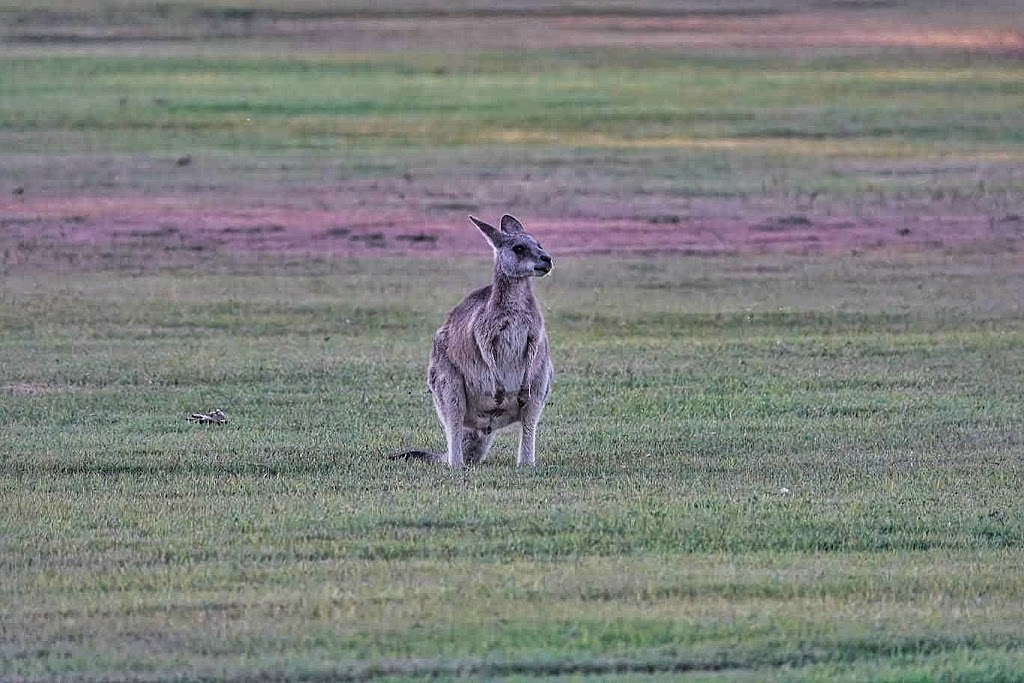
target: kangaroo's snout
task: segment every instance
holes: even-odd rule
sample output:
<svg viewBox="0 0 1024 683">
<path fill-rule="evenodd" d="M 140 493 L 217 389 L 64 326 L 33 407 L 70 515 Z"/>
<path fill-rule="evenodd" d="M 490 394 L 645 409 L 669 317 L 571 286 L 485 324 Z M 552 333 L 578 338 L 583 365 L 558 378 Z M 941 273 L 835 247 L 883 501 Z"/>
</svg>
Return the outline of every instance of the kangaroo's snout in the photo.
<svg viewBox="0 0 1024 683">
<path fill-rule="evenodd" d="M 544 275 L 550 272 L 553 266 L 552 258 L 546 254 L 542 254 L 539 258 L 540 263 L 534 267 L 535 271 Z"/>
</svg>

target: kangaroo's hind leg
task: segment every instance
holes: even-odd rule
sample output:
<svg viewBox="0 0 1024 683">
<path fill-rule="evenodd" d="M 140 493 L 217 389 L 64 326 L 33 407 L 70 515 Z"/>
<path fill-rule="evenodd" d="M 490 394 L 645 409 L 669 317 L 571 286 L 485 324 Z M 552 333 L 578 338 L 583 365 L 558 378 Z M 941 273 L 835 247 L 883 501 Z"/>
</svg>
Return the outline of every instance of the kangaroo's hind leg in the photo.
<svg viewBox="0 0 1024 683">
<path fill-rule="evenodd" d="M 494 432 L 484 432 L 479 430 L 465 429 L 463 439 L 463 455 L 464 459 L 467 464 L 474 464 L 483 462 L 486 458 L 494 440 Z"/>
<path fill-rule="evenodd" d="M 464 383 L 461 375 L 452 363 L 443 358 L 433 358 L 428 374 L 428 381 L 437 414 L 445 433 L 447 444 L 446 462 L 452 469 L 461 469 L 465 464 L 463 448 L 466 438 L 465 420 L 466 416 L 466 401 Z"/>
</svg>

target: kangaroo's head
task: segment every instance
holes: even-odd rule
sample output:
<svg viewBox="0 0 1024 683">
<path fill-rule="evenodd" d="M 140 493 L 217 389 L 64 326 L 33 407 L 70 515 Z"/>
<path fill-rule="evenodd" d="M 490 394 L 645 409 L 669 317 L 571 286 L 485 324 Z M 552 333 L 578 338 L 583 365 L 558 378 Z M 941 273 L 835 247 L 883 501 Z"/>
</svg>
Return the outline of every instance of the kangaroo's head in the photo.
<svg viewBox="0 0 1024 683">
<path fill-rule="evenodd" d="M 532 236 L 526 233 L 521 223 L 513 216 L 506 214 L 501 217 L 500 230 L 472 216 L 469 217 L 479 229 L 494 249 L 496 266 L 503 275 L 509 278 L 541 277 L 548 274 L 552 268 L 552 259 Z"/>
</svg>

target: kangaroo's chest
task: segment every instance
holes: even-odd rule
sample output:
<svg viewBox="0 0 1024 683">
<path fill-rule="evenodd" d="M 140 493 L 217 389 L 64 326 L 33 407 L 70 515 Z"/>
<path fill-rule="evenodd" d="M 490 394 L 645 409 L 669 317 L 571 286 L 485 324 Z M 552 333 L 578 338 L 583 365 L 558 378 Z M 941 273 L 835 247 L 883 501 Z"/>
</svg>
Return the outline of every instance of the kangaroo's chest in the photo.
<svg viewBox="0 0 1024 683">
<path fill-rule="evenodd" d="M 517 367 L 524 363 L 530 334 L 527 327 L 507 319 L 500 319 L 495 322 L 489 341 L 492 353 L 498 363 Z"/>
</svg>

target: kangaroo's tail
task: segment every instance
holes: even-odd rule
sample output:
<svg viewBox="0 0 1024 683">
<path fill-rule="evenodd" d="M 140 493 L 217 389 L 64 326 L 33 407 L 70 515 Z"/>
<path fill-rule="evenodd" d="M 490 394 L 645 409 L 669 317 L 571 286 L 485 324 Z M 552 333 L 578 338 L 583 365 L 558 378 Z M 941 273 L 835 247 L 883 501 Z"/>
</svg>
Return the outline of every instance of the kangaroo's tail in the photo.
<svg viewBox="0 0 1024 683">
<path fill-rule="evenodd" d="M 444 455 L 423 450 L 409 450 L 399 453 L 387 456 L 389 460 L 399 460 L 433 462 L 440 462 L 444 460 Z"/>
</svg>

